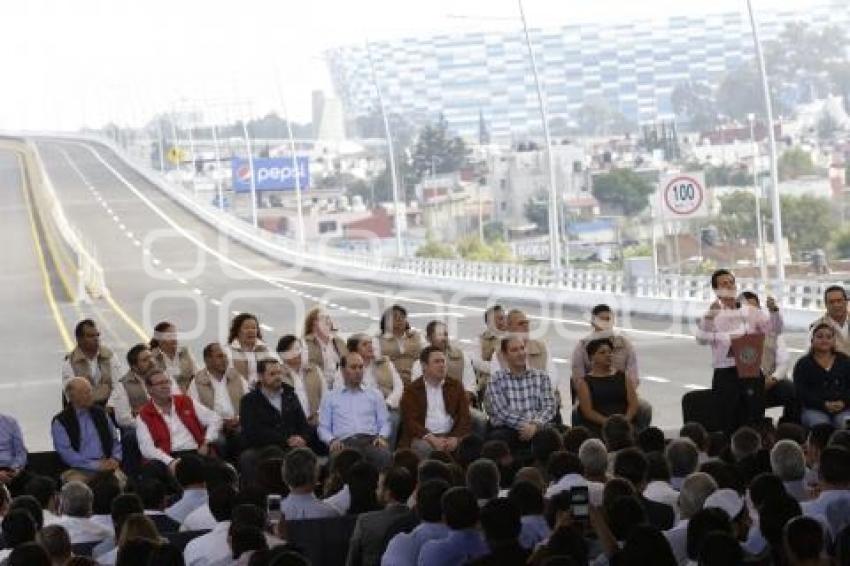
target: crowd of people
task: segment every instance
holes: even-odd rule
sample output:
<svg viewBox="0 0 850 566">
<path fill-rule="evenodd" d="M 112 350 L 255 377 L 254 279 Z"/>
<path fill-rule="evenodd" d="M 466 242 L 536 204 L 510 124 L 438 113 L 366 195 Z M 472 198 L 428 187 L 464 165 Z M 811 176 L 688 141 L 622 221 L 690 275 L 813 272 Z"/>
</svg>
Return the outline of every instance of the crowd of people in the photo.
<svg viewBox="0 0 850 566">
<path fill-rule="evenodd" d="M 630 340 L 615 328 L 614 311 L 604 303 L 593 308 L 588 335 L 575 346 L 568 375 L 557 375 L 546 341 L 534 337 L 525 312 L 494 305 L 487 309 L 477 352 L 463 351 L 439 319 L 429 322 L 422 333 L 410 326 L 404 306 L 392 305 L 382 316 L 378 336 L 355 332 L 344 339 L 325 310 L 310 310 L 301 333 L 282 336 L 274 346 L 264 341 L 258 317 L 246 312 L 233 317 L 226 342 L 205 344 L 198 363 L 171 321 L 157 324 L 149 344 L 136 344 L 120 357 L 102 343 L 96 322 L 83 319 L 75 328 L 76 347 L 62 363 L 64 409 L 52 419 L 51 434 L 59 465 L 53 470 L 30 465 L 20 429 L 14 418 L 0 414 L 0 514 L 5 564 L 232 565 L 344 564 L 349 565 L 615 565 L 850 564 L 850 366 L 846 292 L 839 286 L 825 291 L 826 314 L 811 325 L 811 349 L 792 366 L 782 339 L 783 319 L 774 299 L 738 291 L 733 273 L 719 269 L 710 280 L 718 298 L 697 322 L 697 341 L 712 347 L 712 409 L 720 421 L 716 431 L 689 421 L 674 435 L 652 426 L 652 406 L 639 395 L 638 353 Z M 785 407 L 778 425 L 764 417 L 767 405 Z M 741 345 L 756 344 L 759 352 L 746 354 Z"/>
</svg>

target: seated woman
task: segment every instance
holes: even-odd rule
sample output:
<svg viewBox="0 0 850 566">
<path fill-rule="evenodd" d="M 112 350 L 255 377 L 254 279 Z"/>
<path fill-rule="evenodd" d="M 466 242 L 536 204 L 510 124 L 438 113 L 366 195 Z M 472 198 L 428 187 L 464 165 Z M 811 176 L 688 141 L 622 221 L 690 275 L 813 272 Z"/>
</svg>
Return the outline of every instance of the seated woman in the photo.
<svg viewBox="0 0 850 566">
<path fill-rule="evenodd" d="M 801 419 L 803 426 L 808 428 L 821 423 L 831 423 L 837 428 L 844 428 L 846 422 L 850 417 L 850 358 L 835 349 L 835 330 L 829 323 L 820 323 L 812 330 L 810 351 L 798 360 L 794 368 L 793 377 L 797 397 L 802 407 Z"/>
<path fill-rule="evenodd" d="M 576 390 L 578 397 L 578 410 L 573 413 L 573 425 L 584 425 L 598 435 L 602 426 L 608 417 L 617 414 L 622 415 L 633 424 L 638 407 L 638 397 L 633 383 L 627 379 L 624 373 L 615 371 L 613 367 L 613 345 L 610 339 L 602 338 L 589 341 L 586 348 L 591 364 L 591 369 L 584 379 L 576 381 Z"/>
</svg>

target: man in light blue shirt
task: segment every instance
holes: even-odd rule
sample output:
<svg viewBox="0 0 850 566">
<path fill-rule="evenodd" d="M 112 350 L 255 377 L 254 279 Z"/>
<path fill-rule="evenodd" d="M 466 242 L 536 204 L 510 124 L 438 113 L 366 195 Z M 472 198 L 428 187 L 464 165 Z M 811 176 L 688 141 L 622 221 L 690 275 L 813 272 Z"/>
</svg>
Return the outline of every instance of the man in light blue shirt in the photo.
<svg viewBox="0 0 850 566">
<path fill-rule="evenodd" d="M 418 560 L 418 566 L 459 566 L 489 553 L 490 549 L 477 527 L 480 515 L 478 502 L 473 494 L 467 487 L 454 487 L 445 492 L 441 499 L 442 503 L 444 521 L 450 530 L 445 538 L 427 541 L 421 548 Z"/>
<path fill-rule="evenodd" d="M 441 498 L 449 488 L 447 481 L 435 479 L 426 481 L 418 487 L 416 494 L 416 512 L 422 522 L 409 533 L 400 533 L 392 538 L 382 558 L 381 566 L 416 566 L 421 548 L 426 542 L 445 538 L 449 534 L 449 529 L 442 521 L 442 507 Z"/>
<path fill-rule="evenodd" d="M 848 523 L 846 511 L 850 506 L 850 451 L 837 445 L 826 447 L 821 453 L 819 469 L 820 483 L 820 493 L 816 499 L 801 503 L 803 515 L 818 519 L 828 527 L 833 540 Z"/>
<path fill-rule="evenodd" d="M 390 426 L 386 404 L 380 392 L 373 388 L 365 388 L 362 384 L 364 369 L 363 357 L 356 353 L 348 353 L 340 359 L 340 370 L 343 377 L 344 386 L 333 390 L 323 397 L 320 405 L 318 433 L 320 439 L 329 446 L 330 454 L 334 455 L 346 447 L 357 449 L 380 470 L 387 468 L 391 461 L 391 455 L 388 449 L 388 439 L 390 432 Z"/>
<path fill-rule="evenodd" d="M 82 377 L 74 377 L 65 383 L 65 393 L 70 405 L 54 417 L 51 427 L 54 448 L 62 460 L 70 469 L 62 474 L 62 482 L 77 481 L 85 482 L 101 472 L 115 473 L 122 485 L 127 480 L 119 469 L 121 458 L 121 445 L 115 428 L 104 409 L 94 403 L 93 390 L 88 380 Z"/>
<path fill-rule="evenodd" d="M 0 414 L 0 482 L 8 487 L 13 497 L 22 494 L 24 486 L 28 480 L 28 475 L 24 470 L 27 460 L 27 454 L 19 424 L 13 417 Z"/>
</svg>

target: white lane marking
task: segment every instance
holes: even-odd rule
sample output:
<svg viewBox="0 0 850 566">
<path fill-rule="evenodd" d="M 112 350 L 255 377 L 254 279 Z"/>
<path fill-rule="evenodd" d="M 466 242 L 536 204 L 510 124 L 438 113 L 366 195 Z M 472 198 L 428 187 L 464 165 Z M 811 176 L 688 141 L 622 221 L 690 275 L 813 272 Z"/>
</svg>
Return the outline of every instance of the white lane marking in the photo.
<svg viewBox="0 0 850 566">
<path fill-rule="evenodd" d="M 196 295 L 203 295 L 203 294 L 202 290 L 198 288 L 194 288 L 193 291 Z"/>
<path fill-rule="evenodd" d="M 177 277 L 176 280 L 180 283 L 184 285 L 187 285 L 189 281 L 182 277 Z"/>
<path fill-rule="evenodd" d="M 468 344 L 472 344 L 473 342 L 473 340 L 464 338 L 457 340 L 461 343 Z"/>
<path fill-rule="evenodd" d="M 457 318 L 464 318 L 467 316 L 461 313 L 447 312 L 426 312 L 422 313 L 409 313 L 407 318 L 423 318 L 427 317 L 434 318 L 446 317 Z"/>
<path fill-rule="evenodd" d="M 670 380 L 662 377 L 652 376 L 640 376 L 641 381 L 642 380 L 659 383 L 670 383 Z"/>
<path fill-rule="evenodd" d="M 222 302 L 217 299 L 214 298 L 210 299 L 210 301 L 213 305 L 217 306 L 221 306 Z"/>
<path fill-rule="evenodd" d="M 152 258 L 152 260 L 151 260 L 154 265 L 158 266 L 161 264 L 161 260 L 160 260 L 157 258 Z"/>
<path fill-rule="evenodd" d="M 136 239 L 132 241 L 135 247 L 140 247 L 142 246 L 142 242 L 140 240 Z"/>
<path fill-rule="evenodd" d="M 173 270 L 171 268 L 167 267 L 166 266 L 165 271 L 166 273 L 170 275 L 173 274 Z"/>
<path fill-rule="evenodd" d="M 569 359 L 563 358 L 553 357 L 552 360 L 554 363 L 563 364 L 567 364 L 569 363 Z"/>
<path fill-rule="evenodd" d="M 686 389 L 695 390 L 704 390 L 709 388 L 707 387 L 702 385 L 696 384 L 685 384 L 682 386 Z"/>
<path fill-rule="evenodd" d="M 234 316 L 236 316 L 240 314 L 240 311 L 234 310 L 231 311 Z"/>
<path fill-rule="evenodd" d="M 260 323 L 260 328 L 264 331 L 269 332 L 273 332 L 274 330 L 274 328 L 266 324 L 262 323 L 261 325 Z"/>
<path fill-rule="evenodd" d="M 122 223 L 120 225 L 119 223 L 119 228 L 121 231 L 125 231 L 126 230 L 126 226 Z"/>
</svg>

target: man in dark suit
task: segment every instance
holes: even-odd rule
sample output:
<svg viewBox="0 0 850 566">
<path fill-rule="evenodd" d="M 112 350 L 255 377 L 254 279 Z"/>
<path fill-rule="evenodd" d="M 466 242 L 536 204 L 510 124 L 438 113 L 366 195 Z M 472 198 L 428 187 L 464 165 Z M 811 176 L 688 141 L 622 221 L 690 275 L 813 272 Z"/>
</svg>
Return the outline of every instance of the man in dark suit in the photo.
<svg viewBox="0 0 850 566">
<path fill-rule="evenodd" d="M 283 367 L 277 359 L 268 358 L 259 360 L 257 364 L 258 381 L 254 389 L 245 395 L 240 402 L 240 415 L 243 445 L 247 448 L 260 449 L 269 446 L 275 446 L 287 449 L 306 446 L 309 433 L 309 426 L 293 386 L 283 382 Z"/>
<path fill-rule="evenodd" d="M 456 449 L 461 439 L 471 433 L 471 422 L 469 404 L 462 383 L 447 376 L 447 360 L 443 351 L 433 346 L 428 346 L 422 350 L 419 361 L 422 369 L 422 378 L 414 380 L 404 391 L 400 404 L 402 419 L 402 429 L 399 447 L 404 448 L 410 447 L 425 460 L 433 450 L 452 452 Z"/>
<path fill-rule="evenodd" d="M 647 484 L 648 466 L 648 461 L 646 457 L 639 449 L 633 447 L 620 450 L 615 456 L 613 472 L 615 476 L 628 480 L 634 487 L 639 502 L 643 508 L 650 524 L 660 530 L 664 531 L 673 527 L 676 519 L 675 510 L 668 505 L 647 499 L 643 494 Z"/>
<path fill-rule="evenodd" d="M 380 498 L 385 505 L 384 509 L 361 514 L 358 518 L 352 534 L 346 566 L 378 566 L 391 538 L 399 532 L 412 528 L 418 521 L 415 514 L 406 504 L 415 487 L 415 480 L 405 468 L 394 467 L 387 470 L 380 493 Z"/>
</svg>

